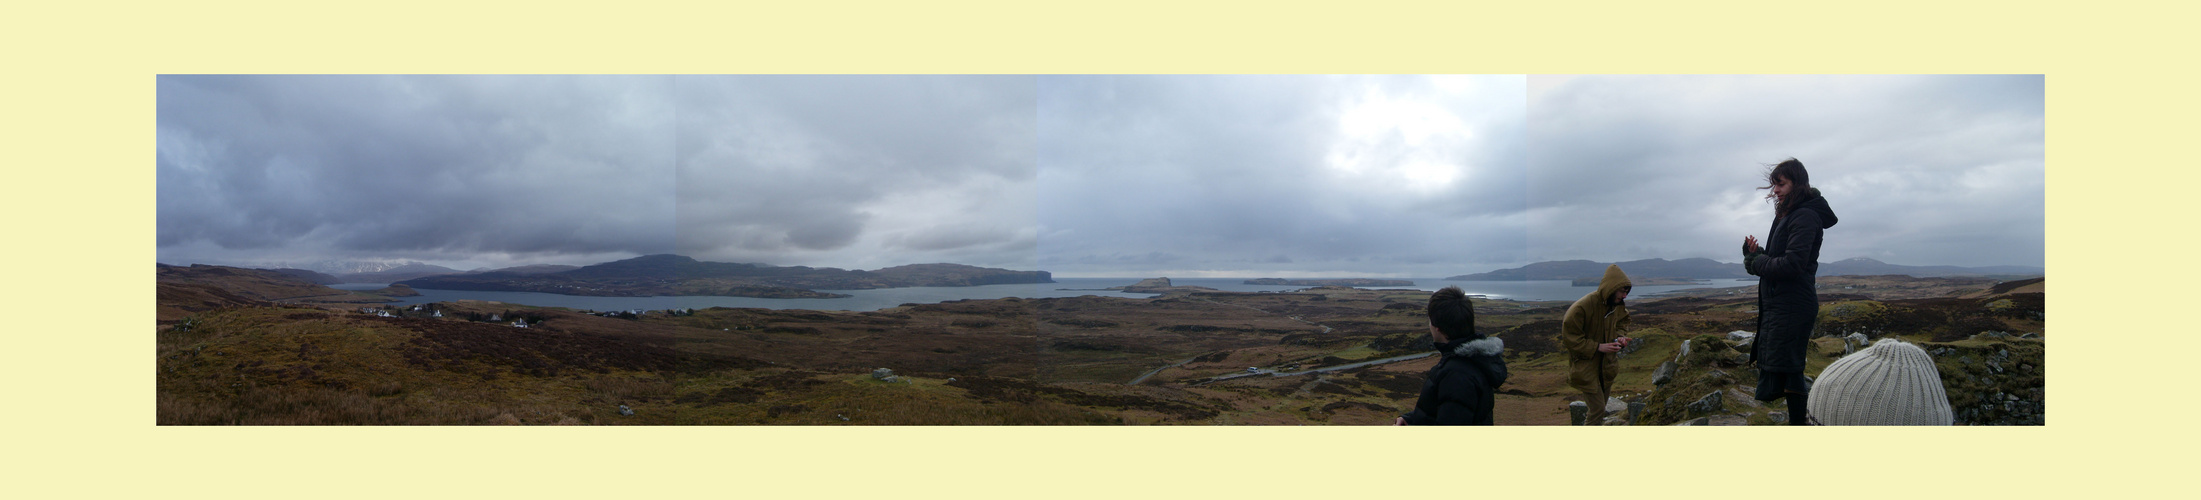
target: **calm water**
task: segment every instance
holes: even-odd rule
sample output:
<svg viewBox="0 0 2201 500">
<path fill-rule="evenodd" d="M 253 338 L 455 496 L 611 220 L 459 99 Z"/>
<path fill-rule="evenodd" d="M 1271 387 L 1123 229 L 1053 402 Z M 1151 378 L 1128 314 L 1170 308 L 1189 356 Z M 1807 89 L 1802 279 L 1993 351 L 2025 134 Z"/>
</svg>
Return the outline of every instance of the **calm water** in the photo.
<svg viewBox="0 0 2201 500">
<path fill-rule="evenodd" d="M 861 290 L 820 290 L 853 296 L 845 299 L 776 299 L 712 296 L 651 297 L 609 297 L 575 296 L 541 293 L 416 289 L 423 295 L 400 298 L 398 305 L 459 300 L 484 300 L 548 307 L 559 307 L 603 311 L 619 310 L 723 307 L 871 311 L 911 303 L 935 303 L 961 299 L 1034 298 L 1092 296 L 1136 298 L 1150 298 L 1153 294 L 1131 294 L 1097 289 L 1135 284 L 1139 278 L 1056 278 L 1057 283 L 977 286 L 971 287 L 925 287 Z M 1575 287 L 1566 280 L 1526 281 L 1445 281 L 1434 278 L 1415 278 L 1413 287 L 1368 287 L 1378 289 L 1409 289 L 1431 291 L 1447 286 L 1459 286 L 1467 293 L 1495 298 L 1528 301 L 1573 300 L 1593 291 L 1593 287 Z M 1300 290 L 1308 287 L 1242 284 L 1243 278 L 1172 278 L 1173 285 L 1200 286 L 1235 292 L 1274 292 Z M 1634 295 L 1645 296 L 1675 290 L 1693 288 L 1748 286 L 1756 281 L 1710 280 L 1708 284 L 1668 286 L 1635 286 Z M 347 290 L 375 290 L 388 285 L 353 283 L 331 286 Z"/>
</svg>

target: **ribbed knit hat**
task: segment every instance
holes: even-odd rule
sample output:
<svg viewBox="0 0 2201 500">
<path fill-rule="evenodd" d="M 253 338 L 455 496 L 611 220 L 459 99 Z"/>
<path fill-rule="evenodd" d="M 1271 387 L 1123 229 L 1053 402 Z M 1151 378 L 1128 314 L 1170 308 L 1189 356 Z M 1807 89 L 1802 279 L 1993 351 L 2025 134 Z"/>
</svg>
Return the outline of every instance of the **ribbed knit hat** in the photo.
<svg viewBox="0 0 2201 500">
<path fill-rule="evenodd" d="M 1835 361 L 1824 369 L 1810 390 L 1807 406 L 1810 416 L 1823 425 L 1951 425 L 1953 414 L 1937 370 L 1930 355 L 1917 346 L 1890 338 L 1880 340 L 1869 347 Z"/>
</svg>

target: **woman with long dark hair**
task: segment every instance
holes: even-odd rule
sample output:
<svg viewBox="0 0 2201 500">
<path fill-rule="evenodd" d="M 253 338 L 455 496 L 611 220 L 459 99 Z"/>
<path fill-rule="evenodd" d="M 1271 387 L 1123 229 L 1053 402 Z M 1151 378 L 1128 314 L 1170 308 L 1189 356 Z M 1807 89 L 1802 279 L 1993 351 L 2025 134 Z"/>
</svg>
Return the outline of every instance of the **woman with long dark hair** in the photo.
<svg viewBox="0 0 2201 500">
<path fill-rule="evenodd" d="M 1752 235 L 1744 238 L 1745 271 L 1759 277 L 1759 328 L 1752 346 L 1751 360 L 1760 368 L 1755 399 L 1767 402 L 1786 397 L 1790 425 L 1802 425 L 1806 422 L 1808 387 L 1804 375 L 1806 350 L 1819 308 L 1814 285 L 1823 231 L 1837 223 L 1837 218 L 1817 189 L 1811 187 L 1809 175 L 1801 162 L 1791 157 L 1766 172 L 1768 198 L 1775 201 L 1776 213 L 1763 248 Z"/>
</svg>

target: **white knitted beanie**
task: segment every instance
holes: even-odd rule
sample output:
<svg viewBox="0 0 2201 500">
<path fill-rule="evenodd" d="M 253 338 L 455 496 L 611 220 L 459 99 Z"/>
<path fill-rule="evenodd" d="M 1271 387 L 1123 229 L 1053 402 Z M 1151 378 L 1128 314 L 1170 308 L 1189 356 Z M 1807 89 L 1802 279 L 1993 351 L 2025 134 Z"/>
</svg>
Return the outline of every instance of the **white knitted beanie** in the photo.
<svg viewBox="0 0 2201 500">
<path fill-rule="evenodd" d="M 1950 425 L 1953 421 L 1953 413 L 1931 355 L 1914 345 L 1889 338 L 1880 340 L 1869 347 L 1837 360 L 1824 369 L 1810 390 L 1807 405 L 1810 416 L 1825 425 Z"/>
</svg>

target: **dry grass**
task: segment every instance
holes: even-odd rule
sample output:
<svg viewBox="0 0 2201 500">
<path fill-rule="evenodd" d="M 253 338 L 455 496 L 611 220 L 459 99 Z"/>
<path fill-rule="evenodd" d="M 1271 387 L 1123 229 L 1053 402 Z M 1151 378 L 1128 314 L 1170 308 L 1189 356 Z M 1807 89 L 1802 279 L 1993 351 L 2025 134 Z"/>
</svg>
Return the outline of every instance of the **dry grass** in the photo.
<svg viewBox="0 0 2201 500">
<path fill-rule="evenodd" d="M 372 318 L 350 312 L 229 300 L 200 288 L 169 287 L 163 298 L 163 326 L 192 318 L 189 332 L 165 327 L 156 334 L 158 422 L 164 425 L 919 425 L 1268 424 L 1380 425 L 1411 402 L 1432 359 L 1302 377 L 1251 377 L 1192 388 L 1189 380 L 1258 367 L 1316 366 L 1427 350 L 1424 320 L 1414 308 L 1426 295 L 1342 290 L 1302 294 L 1183 294 L 1148 300 L 1089 297 L 959 302 L 904 307 L 868 313 L 717 308 L 677 317 L 653 315 L 640 320 L 602 318 L 555 309 L 466 301 L 443 304 L 449 317 L 475 311 L 542 315 L 542 328 L 524 329 L 452 319 Z M 1504 389 L 1500 424 L 1563 422 L 1564 363 L 1549 344 L 1562 308 L 1547 303 L 1478 302 L 1479 328 L 1506 338 L 1513 377 Z M 1638 302 L 1634 307 L 1646 348 L 1626 358 L 1616 389 L 1649 391 L 1648 375 L 1685 337 L 1723 333 L 1751 317 L 1743 301 L 1702 298 Z M 2041 296 L 2014 293 L 1988 300 L 1925 300 L 1888 303 L 1914 312 L 1889 323 L 1919 322 L 1921 341 L 1942 330 L 1970 330 L 1992 318 L 2014 329 L 2037 328 Z M 1155 367 L 1197 358 L 1134 387 L 1120 384 Z M 876 367 L 890 367 L 912 383 L 877 382 L 866 376 Z M 1813 356 L 1814 371 L 1832 358 Z"/>
</svg>

